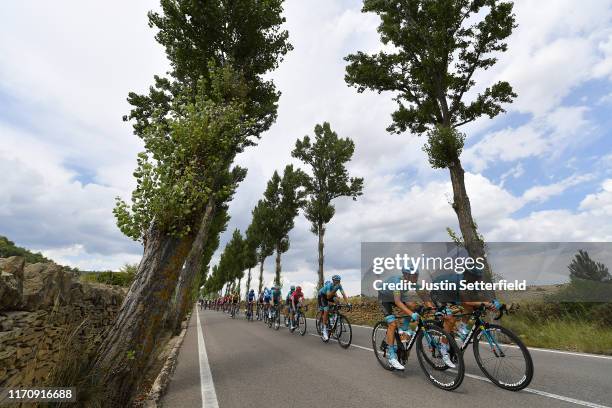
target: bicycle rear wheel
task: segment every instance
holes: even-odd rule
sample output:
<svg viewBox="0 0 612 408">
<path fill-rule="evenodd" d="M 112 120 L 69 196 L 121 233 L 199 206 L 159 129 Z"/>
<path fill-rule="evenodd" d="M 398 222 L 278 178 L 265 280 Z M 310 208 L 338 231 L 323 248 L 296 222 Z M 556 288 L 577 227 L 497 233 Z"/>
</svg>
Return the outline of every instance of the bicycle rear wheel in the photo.
<svg viewBox="0 0 612 408">
<path fill-rule="evenodd" d="M 321 335 L 321 327 L 322 311 L 319 310 L 316 315 L 315 320 L 316 330 L 318 335 Z"/>
<path fill-rule="evenodd" d="M 419 363 L 427 378 L 437 387 L 448 391 L 453 390 L 459 387 L 464 379 L 465 367 L 462 355 L 453 337 L 438 326 L 433 324 L 425 324 L 417 334 L 416 343 L 417 355 Z M 452 357 L 453 362 L 456 367 L 451 369 L 442 361 L 442 354 L 440 350 L 443 340 L 449 345 L 449 353 Z"/>
<path fill-rule="evenodd" d="M 306 333 L 307 326 L 307 322 L 305 316 L 301 314 L 300 314 L 297 321 L 298 325 L 298 331 L 300 335 L 304 336 Z"/>
<path fill-rule="evenodd" d="M 473 346 L 474 355 L 477 363 L 484 374 L 496 385 L 506 390 L 517 391 L 523 389 L 529 385 L 533 376 L 533 363 L 530 353 L 522 341 L 510 330 L 498 325 L 491 324 L 483 331 L 478 331 L 474 337 Z"/>
<path fill-rule="evenodd" d="M 386 341 L 386 336 L 388 325 L 386 321 L 381 321 L 376 323 L 373 329 L 372 334 L 372 347 L 377 360 L 384 369 L 391 371 L 394 369 L 388 364 L 387 356 L 388 350 L 388 345 Z"/>
<path fill-rule="evenodd" d="M 340 346 L 345 349 L 349 347 L 352 341 L 352 329 L 349 321 L 347 317 L 338 313 L 335 331 L 335 336 Z"/>
<path fill-rule="evenodd" d="M 274 322 L 274 329 L 279 331 L 281 323 L 280 319 L 280 315 L 278 311 L 277 311 L 275 315 Z"/>
</svg>

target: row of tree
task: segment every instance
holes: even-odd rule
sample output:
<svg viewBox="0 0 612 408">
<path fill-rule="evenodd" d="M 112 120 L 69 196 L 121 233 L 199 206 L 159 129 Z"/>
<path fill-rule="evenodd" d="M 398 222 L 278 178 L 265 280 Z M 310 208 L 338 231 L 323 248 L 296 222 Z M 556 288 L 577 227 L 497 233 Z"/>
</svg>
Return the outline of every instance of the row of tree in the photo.
<svg viewBox="0 0 612 408">
<path fill-rule="evenodd" d="M 292 164 L 286 166 L 281 176 L 276 170 L 268 182 L 262 198 L 252 211 L 252 220 L 243 239 L 239 230 L 235 230 L 205 286 L 204 293 L 216 293 L 226 285 L 226 292 L 240 291 L 240 282 L 244 275 L 244 271 L 248 268 L 247 293 L 251 286 L 251 269 L 260 263 L 258 292 L 262 292 L 264 263 L 267 257 L 276 254 L 274 284 L 281 285 L 281 255 L 290 249 L 289 232 L 294 228 L 294 221 L 300 209 L 304 209 L 304 213 L 311 226 L 311 231 L 318 236 L 318 287 L 322 287 L 324 280 L 324 237 L 326 225 L 330 222 L 335 213 L 335 208 L 331 201 L 340 197 L 351 197 L 355 200 L 363 192 L 363 178 L 349 177 L 346 165 L 352 158 L 355 149 L 354 142 L 349 138 L 340 138 L 331 128 L 329 123 L 325 122 L 321 125 L 316 125 L 314 130 L 315 136 L 313 141 L 307 136 L 297 142 L 291 155 L 307 165 L 307 170 L 295 169 Z"/>
</svg>

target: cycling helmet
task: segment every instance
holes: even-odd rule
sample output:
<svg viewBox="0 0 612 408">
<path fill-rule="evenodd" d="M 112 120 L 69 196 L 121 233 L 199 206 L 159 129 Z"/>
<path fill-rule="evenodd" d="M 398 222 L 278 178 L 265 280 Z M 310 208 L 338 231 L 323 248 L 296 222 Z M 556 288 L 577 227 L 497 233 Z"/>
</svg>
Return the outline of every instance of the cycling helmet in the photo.
<svg viewBox="0 0 612 408">
<path fill-rule="evenodd" d="M 290 290 L 293 291 L 297 288 L 293 285 L 291 285 Z"/>
<path fill-rule="evenodd" d="M 297 286 L 295 290 L 298 292 L 301 292 L 302 289 L 301 286 Z"/>
<path fill-rule="evenodd" d="M 254 289 L 250 289 L 250 293 L 254 293 Z"/>
<path fill-rule="evenodd" d="M 332 281 L 340 281 L 341 279 L 340 275 L 333 275 L 332 277 Z"/>
</svg>

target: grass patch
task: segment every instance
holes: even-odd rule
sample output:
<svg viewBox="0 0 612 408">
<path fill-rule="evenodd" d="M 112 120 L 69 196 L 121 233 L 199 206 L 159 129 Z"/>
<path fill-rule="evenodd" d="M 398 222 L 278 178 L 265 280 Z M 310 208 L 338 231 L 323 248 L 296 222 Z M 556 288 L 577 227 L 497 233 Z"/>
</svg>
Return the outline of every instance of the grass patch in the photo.
<svg viewBox="0 0 612 408">
<path fill-rule="evenodd" d="M 612 328 L 588 321 L 576 319 L 570 320 L 564 318 L 560 319 L 545 320 L 535 323 L 519 314 L 505 317 L 502 324 L 520 336 L 527 346 L 572 351 L 612 355 Z"/>
</svg>

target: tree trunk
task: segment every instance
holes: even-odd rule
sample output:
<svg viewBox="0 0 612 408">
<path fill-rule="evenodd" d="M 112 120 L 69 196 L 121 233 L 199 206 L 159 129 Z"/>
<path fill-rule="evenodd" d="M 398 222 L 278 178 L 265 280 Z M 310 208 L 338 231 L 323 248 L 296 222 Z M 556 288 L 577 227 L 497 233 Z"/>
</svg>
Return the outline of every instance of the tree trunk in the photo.
<svg viewBox="0 0 612 408">
<path fill-rule="evenodd" d="M 276 267 L 275 284 L 280 286 L 281 282 L 280 280 L 281 276 L 281 254 L 280 245 L 277 246 L 276 255 Z"/>
<path fill-rule="evenodd" d="M 99 348 L 91 370 L 93 384 L 105 388 L 104 400 L 98 401 L 101 407 L 128 406 L 133 393 L 139 385 L 153 350 L 160 345 L 156 344 L 163 331 L 163 317 L 172 297 L 180 269 L 192 245 L 193 237 L 183 238 L 176 238 L 161 232 L 153 225 L 147 233 L 143 256 L 139 265 L 136 279 L 131 286 L 112 327 L 107 331 Z"/>
<path fill-rule="evenodd" d="M 458 218 L 459 225 L 463 238 L 465 247 L 471 257 L 484 259 L 485 270 L 483 275 L 485 279 L 490 280 L 492 275 L 485 252 L 484 243 L 478 234 L 477 229 L 472 216 L 470 201 L 465 186 L 464 171 L 458 158 L 456 162 L 452 163 L 449 168 L 453 190 L 453 202 L 452 206 Z"/>
<path fill-rule="evenodd" d="M 203 250 L 206 243 L 211 222 L 214 216 L 215 200 L 211 197 L 207 204 L 199 226 L 198 232 L 185 262 L 185 264 L 181 271 L 176 289 L 176 300 L 170 314 L 169 326 L 175 334 L 179 334 L 181 329 L 181 324 L 187 313 L 190 308 L 191 292 L 197 276 L 202 267 Z"/>
<path fill-rule="evenodd" d="M 240 295 L 241 287 L 241 279 L 243 278 L 239 278 L 238 280 L 237 291 L 238 295 Z"/>
<path fill-rule="evenodd" d="M 265 258 L 262 258 L 260 261 L 260 265 L 259 282 L 258 293 L 262 293 L 263 285 L 263 276 L 264 264 Z"/>
<path fill-rule="evenodd" d="M 250 290 L 251 280 L 251 269 L 253 268 L 249 268 L 248 271 L 247 281 L 246 286 L 246 290 L 247 296 L 246 294 L 246 299 L 248 302 L 248 294 Z"/>
<path fill-rule="evenodd" d="M 318 284 L 317 289 L 322 288 L 324 283 L 324 240 L 325 228 L 323 223 L 319 223 L 318 228 Z"/>
</svg>

